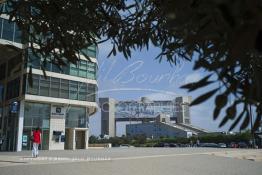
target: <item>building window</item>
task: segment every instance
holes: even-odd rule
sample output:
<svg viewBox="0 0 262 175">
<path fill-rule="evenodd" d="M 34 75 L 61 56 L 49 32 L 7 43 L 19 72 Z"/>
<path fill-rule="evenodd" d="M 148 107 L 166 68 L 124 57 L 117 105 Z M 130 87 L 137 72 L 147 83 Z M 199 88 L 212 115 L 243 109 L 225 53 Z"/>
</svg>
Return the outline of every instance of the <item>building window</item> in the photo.
<svg viewBox="0 0 262 175">
<path fill-rule="evenodd" d="M 61 71 L 58 65 L 54 64 L 52 64 L 52 72 L 60 73 Z"/>
<path fill-rule="evenodd" d="M 88 56 L 95 58 L 96 56 L 96 46 L 94 45 L 92 45 L 88 47 L 81 50 L 82 53 Z"/>
<path fill-rule="evenodd" d="M 21 43 L 22 37 L 22 33 L 20 29 L 19 29 L 17 25 L 15 25 L 15 29 L 14 32 L 15 30 L 14 37 L 14 42 Z"/>
<path fill-rule="evenodd" d="M 48 71 L 65 74 L 75 76 L 92 79 L 96 79 L 97 65 L 98 64 L 88 61 L 84 60 L 80 60 L 79 62 L 75 64 L 71 63 L 67 63 L 66 59 L 65 62 L 66 65 L 60 67 L 57 65 L 53 63 L 52 64 L 51 58 L 47 58 L 45 59 L 41 56 L 35 56 L 29 48 L 28 53 L 28 65 L 26 66 L 32 66 L 32 68 L 39 69 L 41 69 L 41 63 L 43 68 L 44 67 L 46 71 Z"/>
<path fill-rule="evenodd" d="M 62 98 L 68 99 L 69 97 L 69 80 L 65 80 L 61 79 L 61 83 L 60 96 Z"/>
<path fill-rule="evenodd" d="M 9 20 L 3 19 L 3 24 L 2 35 L 2 39 L 7 39 L 5 40 L 13 41 L 14 37 L 14 23 L 12 22 L 7 21 Z"/>
<path fill-rule="evenodd" d="M 19 96 L 20 84 L 20 78 L 17 78 L 13 80 L 8 82 L 7 85 L 6 100 L 7 100 L 18 97 Z"/>
<path fill-rule="evenodd" d="M 86 114 L 86 108 L 82 107 L 70 107 L 68 110 L 68 111 L 66 115 L 66 125 L 65 123 L 66 128 L 75 128 L 73 127 L 82 128 L 86 128 L 87 126 L 87 122 L 88 122 Z"/>
<path fill-rule="evenodd" d="M 49 57 L 47 58 L 43 59 L 45 58 L 41 58 L 41 63 L 43 67 L 45 70 L 46 71 L 51 71 L 52 70 L 52 66 L 50 58 Z"/>
<path fill-rule="evenodd" d="M 32 75 L 33 81 L 33 86 L 29 86 L 29 81 L 27 78 L 27 91 L 26 89 L 27 94 L 37 95 L 44 96 L 59 98 L 78 100 L 85 101 L 90 101 L 95 102 L 96 97 L 96 93 L 97 87 L 93 84 L 89 84 L 75 81 L 71 81 L 52 77 L 47 77 L 36 75 Z"/>
<path fill-rule="evenodd" d="M 78 98 L 78 82 L 74 81 L 70 81 L 70 87 L 69 85 L 70 91 L 70 99 L 77 100 Z"/>
<path fill-rule="evenodd" d="M 28 65 L 33 67 L 31 68 L 40 69 L 40 62 L 41 58 L 33 54 L 34 53 L 30 50 L 28 50 L 28 54 L 29 64 Z"/>
<path fill-rule="evenodd" d="M 89 62 L 88 61 L 88 66 L 87 70 L 88 70 L 87 74 L 87 78 L 91 79 L 95 79 L 96 77 L 96 73 L 97 65 L 95 63 Z"/>
<path fill-rule="evenodd" d="M 67 65 L 63 66 L 61 66 L 61 73 L 69 75 L 70 71 L 70 67 Z"/>
<path fill-rule="evenodd" d="M 92 84 L 88 84 L 88 90 L 87 97 L 87 101 L 90 101 L 95 102 L 96 100 L 96 85 Z"/>
<path fill-rule="evenodd" d="M 74 64 L 70 63 L 70 75 L 74 76 L 78 76 L 78 68 L 76 64 Z"/>
<path fill-rule="evenodd" d="M 79 83 L 79 100 L 86 101 L 87 97 L 87 84 L 85 83 Z"/>
<path fill-rule="evenodd" d="M 43 96 L 49 96 L 50 82 L 50 77 L 46 77 L 46 79 L 44 76 L 40 76 L 40 95 Z"/>
<path fill-rule="evenodd" d="M 60 84 L 60 79 L 51 77 L 51 88 L 50 95 L 51 97 L 55 97 L 59 98 L 59 94 Z"/>
<path fill-rule="evenodd" d="M 86 78 L 87 76 L 87 61 L 81 60 L 80 59 L 79 70 L 79 76 L 82 77 Z"/>
<path fill-rule="evenodd" d="M 39 94 L 39 75 L 32 75 L 32 84 L 33 82 L 32 86 L 29 85 L 29 81 L 27 81 L 28 86 L 27 87 L 27 92 L 28 94 L 37 95 Z"/>
<path fill-rule="evenodd" d="M 50 105 L 48 104 L 32 103 L 26 102 L 25 104 L 24 121 L 24 126 L 27 127 L 39 127 L 43 126 L 43 122 L 44 120 L 48 120 L 49 122 L 50 116 Z M 49 128 L 49 125 L 46 125 L 45 128 Z"/>
</svg>

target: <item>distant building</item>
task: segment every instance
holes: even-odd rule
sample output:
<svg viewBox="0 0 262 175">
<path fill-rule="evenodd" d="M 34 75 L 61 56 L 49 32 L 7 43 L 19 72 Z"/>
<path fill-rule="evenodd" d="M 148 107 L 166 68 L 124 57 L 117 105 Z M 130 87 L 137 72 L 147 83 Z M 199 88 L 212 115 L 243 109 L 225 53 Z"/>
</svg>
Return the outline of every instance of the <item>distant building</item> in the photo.
<svg viewBox="0 0 262 175">
<path fill-rule="evenodd" d="M 172 137 L 183 137 L 188 138 L 194 135 L 199 135 L 203 134 L 208 133 L 208 131 L 198 128 L 195 127 L 191 125 L 183 124 L 184 125 L 180 124 L 171 123 L 170 119 L 167 115 L 160 114 L 156 117 L 155 121 L 146 122 L 135 124 L 128 124 L 126 127 L 126 134 L 130 136 L 143 135 L 144 135 L 148 138 Z"/>
<path fill-rule="evenodd" d="M 111 98 L 100 98 L 99 101 L 101 109 L 104 109 L 102 110 L 101 111 L 101 134 L 104 135 L 108 135 L 110 137 L 114 137 L 116 135 L 116 131 L 115 126 L 116 128 L 115 121 L 115 100 Z"/>
<path fill-rule="evenodd" d="M 101 134 L 105 134 L 111 137 L 116 136 L 116 122 L 124 122 L 128 121 L 130 122 L 134 121 L 139 123 L 137 124 L 130 124 L 126 126 L 127 133 L 132 135 L 141 133 L 146 133 L 144 132 L 153 133 L 149 130 L 151 130 L 153 126 L 158 127 L 158 126 L 168 128 L 165 132 L 168 133 L 164 133 L 170 136 L 175 134 L 181 136 L 187 137 L 188 133 L 191 132 L 194 134 L 197 134 L 201 132 L 208 132 L 196 127 L 191 125 L 190 109 L 189 105 L 191 101 L 191 97 L 178 97 L 173 100 L 151 100 L 146 97 L 142 97 L 141 100 L 137 101 L 132 100 L 120 101 L 110 98 L 100 98 L 99 102 L 101 110 Z M 157 123 L 158 116 L 162 116 L 161 121 L 159 120 Z M 134 127 L 140 128 L 139 130 L 135 130 Z M 175 128 L 174 128 L 173 124 L 176 123 Z M 169 124 L 162 124 L 167 123 Z"/>
<path fill-rule="evenodd" d="M 144 135 L 148 138 L 152 138 L 169 137 L 185 137 L 187 138 L 192 136 L 194 132 L 183 127 L 176 125 L 175 125 L 170 122 L 170 118 L 162 114 L 159 114 L 156 119 L 156 121 L 147 122 L 143 123 L 135 124 L 130 124 L 126 125 L 126 134 L 130 136 L 143 135 Z"/>
</svg>

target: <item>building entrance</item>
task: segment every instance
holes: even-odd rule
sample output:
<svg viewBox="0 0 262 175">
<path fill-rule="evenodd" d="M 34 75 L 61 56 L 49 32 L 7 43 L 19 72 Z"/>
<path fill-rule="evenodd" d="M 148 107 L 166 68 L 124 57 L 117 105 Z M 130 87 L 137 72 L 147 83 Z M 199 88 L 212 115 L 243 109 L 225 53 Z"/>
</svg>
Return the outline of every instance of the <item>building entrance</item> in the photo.
<svg viewBox="0 0 262 175">
<path fill-rule="evenodd" d="M 78 149 L 87 149 L 88 147 L 88 129 L 86 128 L 67 128 L 65 131 L 65 149 L 73 149 L 71 150 Z"/>
<path fill-rule="evenodd" d="M 30 140 L 32 133 L 32 132 L 34 128 L 30 127 L 24 127 L 22 139 L 22 150 L 31 150 L 32 148 L 32 144 L 33 144 L 31 140 Z M 41 144 L 39 145 L 39 149 L 42 150 L 48 150 L 49 148 L 49 129 L 41 129 L 40 127 L 41 131 Z"/>
<path fill-rule="evenodd" d="M 2 123 L 3 121 L 3 133 L 1 149 L 0 150 L 7 151 L 16 151 L 17 138 L 18 122 L 18 114 L 16 111 L 15 113 L 10 110 L 9 106 L 8 105 L 5 109 L 4 107 L 4 117 Z"/>
<path fill-rule="evenodd" d="M 75 138 L 76 142 L 76 149 L 85 149 L 85 131 L 77 131 L 75 132 L 76 134 Z"/>
</svg>

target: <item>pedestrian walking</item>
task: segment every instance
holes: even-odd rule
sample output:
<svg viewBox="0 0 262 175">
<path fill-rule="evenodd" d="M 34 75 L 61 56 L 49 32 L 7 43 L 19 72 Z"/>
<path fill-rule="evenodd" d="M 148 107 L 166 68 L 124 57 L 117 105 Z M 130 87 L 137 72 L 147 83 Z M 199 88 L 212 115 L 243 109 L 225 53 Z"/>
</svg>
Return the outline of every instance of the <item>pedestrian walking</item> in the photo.
<svg viewBox="0 0 262 175">
<path fill-rule="evenodd" d="M 41 132 L 39 127 L 37 128 L 33 131 L 32 138 L 33 145 L 32 150 L 32 157 L 37 157 L 39 156 L 39 152 L 38 147 L 39 149 L 39 144 L 41 144 Z"/>
</svg>

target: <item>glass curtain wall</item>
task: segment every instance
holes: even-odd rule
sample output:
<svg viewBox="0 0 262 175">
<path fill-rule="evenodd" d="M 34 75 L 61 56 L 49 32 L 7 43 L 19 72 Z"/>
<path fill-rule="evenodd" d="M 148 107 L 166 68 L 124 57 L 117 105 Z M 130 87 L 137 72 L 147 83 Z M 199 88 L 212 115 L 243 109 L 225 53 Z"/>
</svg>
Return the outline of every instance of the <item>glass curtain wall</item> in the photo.
<svg viewBox="0 0 262 175">
<path fill-rule="evenodd" d="M 8 19 L 6 19 L 0 18 L 0 38 L 3 39 L 18 43 L 21 43 L 22 33 L 14 22 L 9 22 Z"/>
<path fill-rule="evenodd" d="M 30 150 L 32 146 L 30 141 L 30 137 L 34 128 L 38 127 L 41 129 L 42 133 L 42 143 L 40 146 L 41 149 L 48 149 L 49 141 L 49 132 L 50 112 L 50 105 L 48 104 L 35 103 L 25 102 L 24 119 L 23 139 L 22 146 L 23 150 Z"/>
<path fill-rule="evenodd" d="M 46 77 L 39 75 L 34 75 L 32 76 L 33 80 L 33 84 L 34 85 L 30 86 L 28 80 L 26 84 L 27 84 L 26 93 L 28 94 L 44 96 L 51 97 L 69 99 L 75 100 L 86 101 L 95 102 L 96 100 L 96 94 L 97 86 L 94 84 L 89 84 L 75 81 L 71 81 L 63 79 L 56 78 L 50 77 Z"/>
<path fill-rule="evenodd" d="M 66 116 L 66 128 L 87 128 L 88 126 L 88 116 L 86 114 L 86 108 L 84 107 L 71 107 L 73 106 L 69 107 Z"/>
<path fill-rule="evenodd" d="M 67 66 L 65 66 L 61 67 L 61 69 L 56 65 L 51 63 L 50 59 L 47 58 L 47 61 L 44 66 L 43 64 L 42 66 L 45 67 L 45 70 L 48 71 L 65 74 L 79 77 L 91 79 L 96 79 L 97 73 L 97 65 L 96 63 L 85 60 L 80 60 L 77 64 L 73 64 L 71 63 Z M 32 68 L 39 69 L 41 69 L 41 63 L 41 59 L 43 60 L 44 59 L 40 56 L 38 57 L 33 54 L 31 50 L 28 50 L 28 66 L 32 66 Z"/>
</svg>

